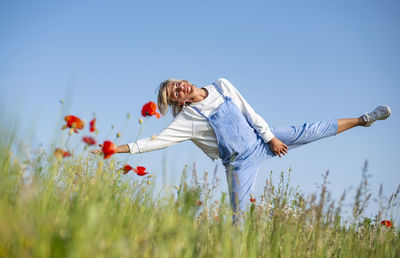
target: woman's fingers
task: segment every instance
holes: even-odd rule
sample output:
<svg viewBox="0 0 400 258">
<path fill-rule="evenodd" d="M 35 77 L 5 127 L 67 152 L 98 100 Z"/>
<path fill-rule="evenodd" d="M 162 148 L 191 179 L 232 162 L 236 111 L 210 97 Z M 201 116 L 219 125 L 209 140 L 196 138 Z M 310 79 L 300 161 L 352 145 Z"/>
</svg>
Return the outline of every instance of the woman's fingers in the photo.
<svg viewBox="0 0 400 258">
<path fill-rule="evenodd" d="M 89 152 L 93 154 L 98 154 L 102 152 L 102 149 L 94 149 Z"/>
<path fill-rule="evenodd" d="M 278 139 L 277 138 L 273 138 L 270 142 L 270 147 L 273 151 L 274 155 L 279 156 L 281 159 L 282 155 L 286 155 L 288 152 L 288 146 L 282 142 Z"/>
<path fill-rule="evenodd" d="M 94 149 L 90 151 L 92 154 L 98 154 L 102 152 L 102 150 L 103 144 L 99 144 L 99 147 L 102 147 L 99 149 Z"/>
<path fill-rule="evenodd" d="M 280 155 L 286 155 L 288 152 L 288 147 L 285 145 L 283 145 L 280 149 L 275 151 L 275 155 L 279 156 L 281 158 L 282 156 Z"/>
</svg>

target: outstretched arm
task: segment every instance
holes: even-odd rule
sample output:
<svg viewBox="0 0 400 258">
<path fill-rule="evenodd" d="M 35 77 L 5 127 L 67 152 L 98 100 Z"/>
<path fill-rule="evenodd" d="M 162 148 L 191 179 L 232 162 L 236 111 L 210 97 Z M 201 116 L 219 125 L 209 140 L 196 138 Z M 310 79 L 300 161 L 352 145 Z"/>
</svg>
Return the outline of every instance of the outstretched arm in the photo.
<svg viewBox="0 0 400 258">
<path fill-rule="evenodd" d="M 161 133 L 148 138 L 144 138 L 132 143 L 120 145 L 117 146 L 117 153 L 129 153 L 133 154 L 147 152 L 162 149 L 180 142 L 191 139 L 193 132 L 192 122 L 186 114 L 181 112 L 175 118 L 170 125 L 163 129 Z M 96 149 L 91 151 L 93 153 L 98 153 L 102 152 L 102 149 Z"/>
</svg>

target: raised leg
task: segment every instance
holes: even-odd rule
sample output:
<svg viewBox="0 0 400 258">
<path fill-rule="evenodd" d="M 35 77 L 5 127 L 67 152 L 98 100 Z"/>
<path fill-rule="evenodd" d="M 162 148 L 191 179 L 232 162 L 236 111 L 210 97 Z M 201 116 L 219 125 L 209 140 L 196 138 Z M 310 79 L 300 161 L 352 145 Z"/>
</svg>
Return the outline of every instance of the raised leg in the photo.
<svg viewBox="0 0 400 258">
<path fill-rule="evenodd" d="M 291 149 L 326 137 L 332 136 L 337 134 L 339 125 L 338 120 L 334 119 L 335 120 L 317 122 L 311 123 L 306 123 L 301 126 L 291 126 L 275 127 L 271 127 L 271 130 L 274 135 Z"/>
<path fill-rule="evenodd" d="M 358 117 L 360 118 L 354 118 L 338 119 L 338 125 L 337 134 L 338 134 L 349 129 L 353 128 L 357 126 L 365 126 L 366 124 L 366 123 L 362 117 Z"/>
</svg>

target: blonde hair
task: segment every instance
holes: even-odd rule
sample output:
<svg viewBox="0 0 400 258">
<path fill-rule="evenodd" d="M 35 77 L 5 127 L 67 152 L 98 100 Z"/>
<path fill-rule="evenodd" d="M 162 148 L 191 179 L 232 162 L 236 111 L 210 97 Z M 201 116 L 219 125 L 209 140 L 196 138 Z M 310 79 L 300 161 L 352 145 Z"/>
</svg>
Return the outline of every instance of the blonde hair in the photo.
<svg viewBox="0 0 400 258">
<path fill-rule="evenodd" d="M 183 106 L 179 105 L 177 102 L 169 100 L 167 90 L 167 86 L 171 83 L 173 83 L 183 81 L 187 81 L 185 80 L 179 79 L 175 79 L 171 78 L 164 81 L 160 83 L 160 85 L 158 89 L 158 97 L 157 99 L 158 107 L 162 115 L 166 115 L 167 111 L 170 106 L 172 114 L 174 117 L 182 110 Z"/>
</svg>

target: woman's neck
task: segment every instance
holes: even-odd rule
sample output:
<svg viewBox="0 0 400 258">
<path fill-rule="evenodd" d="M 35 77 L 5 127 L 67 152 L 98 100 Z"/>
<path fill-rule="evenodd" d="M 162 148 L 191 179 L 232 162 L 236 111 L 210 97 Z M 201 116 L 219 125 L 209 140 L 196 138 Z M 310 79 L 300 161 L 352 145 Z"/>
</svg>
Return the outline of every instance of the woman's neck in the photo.
<svg viewBox="0 0 400 258">
<path fill-rule="evenodd" d="M 203 100 L 208 97 L 208 93 L 207 89 L 203 88 L 196 88 L 196 93 L 191 102 L 198 102 Z"/>
</svg>

